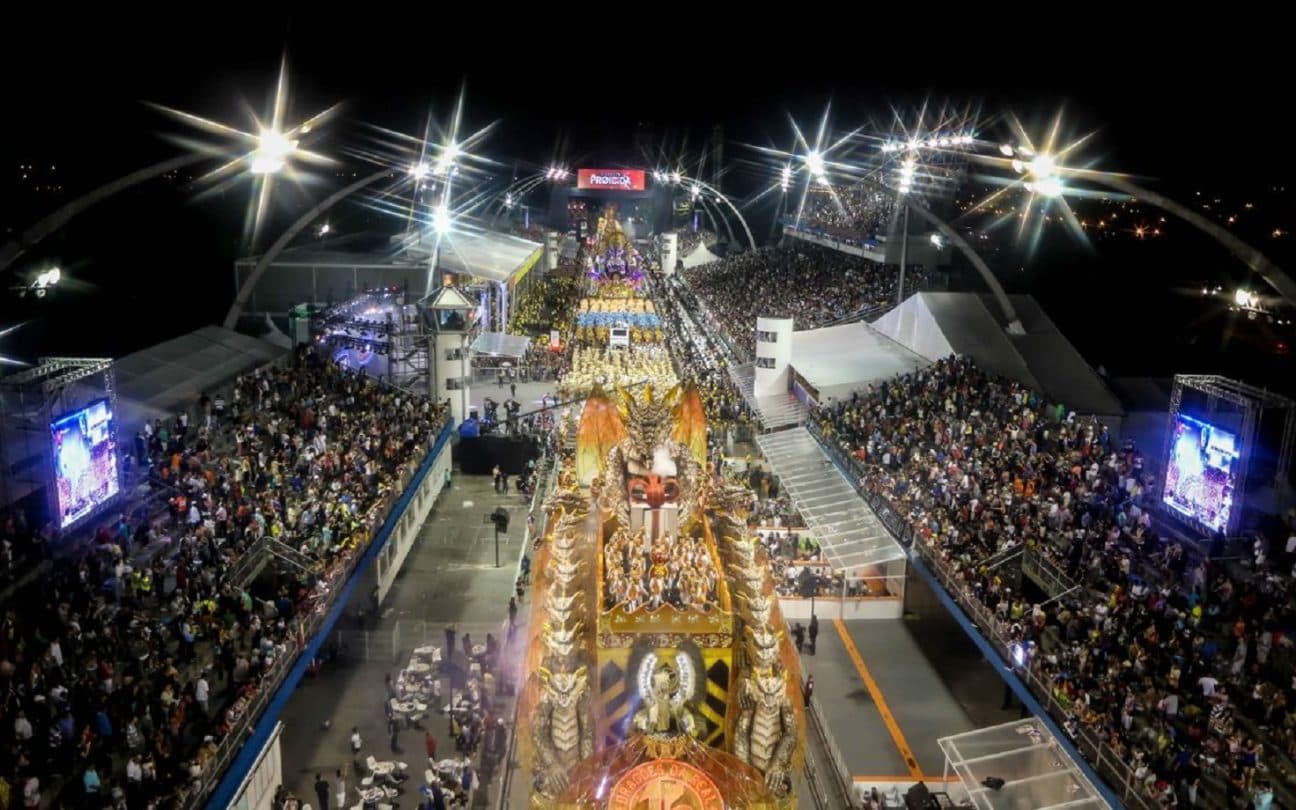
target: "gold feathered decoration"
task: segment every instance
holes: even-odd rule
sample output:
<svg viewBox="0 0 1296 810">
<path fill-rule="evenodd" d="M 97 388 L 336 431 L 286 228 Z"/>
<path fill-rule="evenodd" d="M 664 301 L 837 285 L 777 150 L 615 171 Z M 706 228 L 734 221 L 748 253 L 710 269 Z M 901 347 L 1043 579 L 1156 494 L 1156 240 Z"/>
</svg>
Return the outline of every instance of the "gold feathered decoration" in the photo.
<svg viewBox="0 0 1296 810">
<path fill-rule="evenodd" d="M 672 434 L 673 439 L 688 448 L 695 461 L 700 465 L 706 465 L 707 443 L 707 425 L 702 401 L 696 387 L 690 386 L 680 398 L 673 412 L 675 423 Z"/>
<path fill-rule="evenodd" d="M 587 487 L 594 477 L 602 474 L 608 451 L 628 435 L 618 406 L 612 402 L 601 388 L 597 388 L 585 401 L 577 434 L 576 471 L 579 484 Z"/>
</svg>

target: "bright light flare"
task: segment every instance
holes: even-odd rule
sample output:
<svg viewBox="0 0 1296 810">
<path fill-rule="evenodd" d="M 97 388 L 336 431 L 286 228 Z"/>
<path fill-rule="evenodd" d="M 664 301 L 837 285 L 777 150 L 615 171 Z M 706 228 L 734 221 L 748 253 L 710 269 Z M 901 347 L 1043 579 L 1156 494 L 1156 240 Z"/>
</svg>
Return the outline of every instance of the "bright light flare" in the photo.
<svg viewBox="0 0 1296 810">
<path fill-rule="evenodd" d="M 251 173 L 259 175 L 276 174 L 286 168 L 289 159 L 296 149 L 299 143 L 298 139 L 292 139 L 283 133 L 276 130 L 261 130 L 256 148 L 248 157 Z"/>
<path fill-rule="evenodd" d="M 1045 179 L 1053 176 L 1056 170 L 1056 162 L 1052 156 L 1045 154 L 1039 154 L 1030 161 L 1030 171 L 1033 176 L 1041 181 Z"/>
<path fill-rule="evenodd" d="M 420 162 L 411 166 L 409 170 L 410 176 L 417 180 L 421 180 L 427 177 L 431 170 L 431 167 L 425 162 Z"/>
<path fill-rule="evenodd" d="M 932 245 L 938 249 L 944 248 L 944 240 L 941 234 L 937 233 L 930 234 L 930 241 Z"/>
<path fill-rule="evenodd" d="M 804 160 L 809 171 L 816 177 L 820 177 L 824 175 L 825 171 L 825 164 L 823 155 L 817 150 L 812 150 L 805 155 Z"/>
<path fill-rule="evenodd" d="M 1234 295 L 1234 301 L 1239 307 L 1248 308 L 1254 308 L 1259 300 L 1255 294 L 1244 288 L 1239 288 Z"/>
<path fill-rule="evenodd" d="M 444 204 L 436 206 L 433 210 L 432 223 L 432 230 L 438 235 L 443 235 L 449 232 L 452 224 L 450 212 L 448 206 Z"/>
</svg>

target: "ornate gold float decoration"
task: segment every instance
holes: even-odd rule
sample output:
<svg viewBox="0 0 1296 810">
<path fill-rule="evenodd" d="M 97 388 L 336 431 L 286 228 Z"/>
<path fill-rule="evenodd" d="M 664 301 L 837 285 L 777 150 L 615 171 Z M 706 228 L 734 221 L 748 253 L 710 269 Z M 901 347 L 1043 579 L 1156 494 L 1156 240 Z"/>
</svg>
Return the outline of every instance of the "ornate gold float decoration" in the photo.
<svg viewBox="0 0 1296 810">
<path fill-rule="evenodd" d="M 594 394 L 584 403 L 574 453 L 559 471 L 561 490 L 547 498 L 548 529 L 535 551 L 532 632 L 526 670 L 532 673 L 521 697 L 520 716 L 533 719 L 520 751 L 534 786 L 532 802 L 536 808 L 634 808 L 662 806 L 714 809 L 730 807 L 795 808 L 791 777 L 799 768 L 804 726 L 799 699 L 800 667 L 786 635 L 764 555 L 746 536 L 746 493 L 726 486 L 708 470 L 705 418 L 696 391 L 646 389 Z"/>
</svg>

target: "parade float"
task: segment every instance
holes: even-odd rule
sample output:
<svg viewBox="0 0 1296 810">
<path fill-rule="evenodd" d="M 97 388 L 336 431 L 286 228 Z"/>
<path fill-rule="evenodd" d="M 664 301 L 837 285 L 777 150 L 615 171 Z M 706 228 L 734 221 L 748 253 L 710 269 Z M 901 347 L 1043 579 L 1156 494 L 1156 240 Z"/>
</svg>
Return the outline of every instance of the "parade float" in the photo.
<svg viewBox="0 0 1296 810">
<path fill-rule="evenodd" d="M 795 808 L 793 780 L 802 756 L 803 726 L 798 661 L 786 635 L 765 557 L 746 532 L 748 492 L 725 483 L 707 465 L 705 419 L 697 392 L 646 386 L 637 391 L 596 392 L 583 403 L 574 449 L 560 469 L 558 487 L 545 503 L 548 527 L 536 549 L 531 631 L 519 717 L 528 718 L 519 748 L 536 808 Z"/>
</svg>

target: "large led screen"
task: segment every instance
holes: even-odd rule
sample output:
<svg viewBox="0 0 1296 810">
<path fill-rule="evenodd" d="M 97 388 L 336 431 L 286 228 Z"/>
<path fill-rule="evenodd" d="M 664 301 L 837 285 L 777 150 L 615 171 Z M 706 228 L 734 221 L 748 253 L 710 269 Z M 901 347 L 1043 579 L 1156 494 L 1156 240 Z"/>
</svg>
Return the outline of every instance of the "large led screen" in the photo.
<svg viewBox="0 0 1296 810">
<path fill-rule="evenodd" d="M 112 411 L 107 400 L 98 400 L 82 409 L 62 416 L 50 423 L 60 527 L 65 528 L 90 514 L 119 493 L 118 461 Z"/>
<path fill-rule="evenodd" d="M 1227 530 L 1238 483 L 1236 479 L 1240 449 L 1235 435 L 1208 423 L 1180 413 L 1174 425 L 1162 500 L 1167 507 L 1212 530 Z"/>
</svg>

